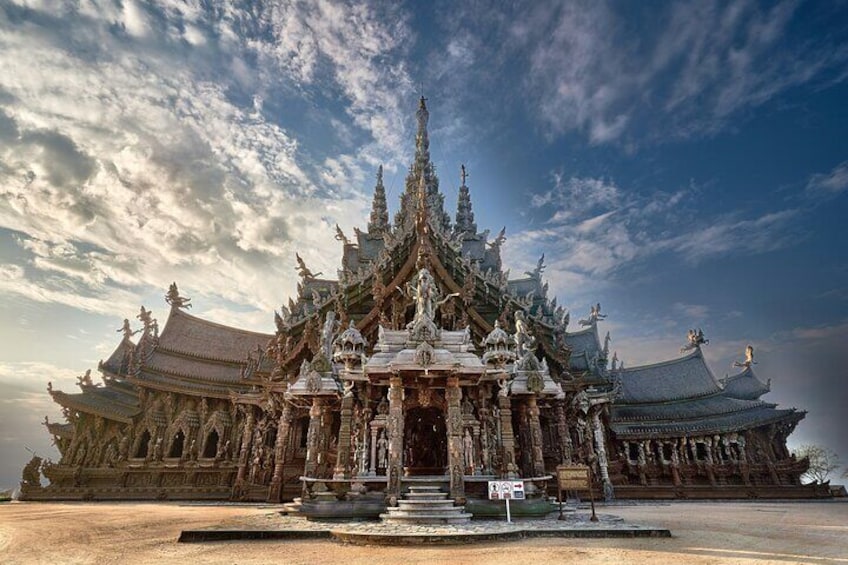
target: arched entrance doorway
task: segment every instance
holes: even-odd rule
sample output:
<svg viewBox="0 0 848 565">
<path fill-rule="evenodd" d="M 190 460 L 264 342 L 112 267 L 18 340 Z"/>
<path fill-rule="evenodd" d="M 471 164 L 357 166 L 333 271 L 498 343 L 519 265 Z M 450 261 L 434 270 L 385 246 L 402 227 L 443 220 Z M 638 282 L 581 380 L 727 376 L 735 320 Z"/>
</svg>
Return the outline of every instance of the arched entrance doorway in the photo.
<svg viewBox="0 0 848 565">
<path fill-rule="evenodd" d="M 447 444 L 445 420 L 442 410 L 435 407 L 418 407 L 407 410 L 404 427 L 404 470 L 406 475 L 442 475 L 446 473 L 447 461 Z"/>
</svg>

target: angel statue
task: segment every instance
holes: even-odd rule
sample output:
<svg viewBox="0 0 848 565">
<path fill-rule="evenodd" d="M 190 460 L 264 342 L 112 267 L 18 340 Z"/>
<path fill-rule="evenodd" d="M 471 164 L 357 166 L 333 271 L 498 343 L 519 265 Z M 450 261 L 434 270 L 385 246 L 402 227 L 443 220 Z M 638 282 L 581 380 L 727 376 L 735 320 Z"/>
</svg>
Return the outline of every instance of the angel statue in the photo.
<svg viewBox="0 0 848 565">
<path fill-rule="evenodd" d="M 753 364 L 757 364 L 753 357 L 754 355 L 754 350 L 751 344 L 748 344 L 745 350 L 745 362 L 734 361 L 733 366 L 738 367 L 750 368 Z"/>
</svg>

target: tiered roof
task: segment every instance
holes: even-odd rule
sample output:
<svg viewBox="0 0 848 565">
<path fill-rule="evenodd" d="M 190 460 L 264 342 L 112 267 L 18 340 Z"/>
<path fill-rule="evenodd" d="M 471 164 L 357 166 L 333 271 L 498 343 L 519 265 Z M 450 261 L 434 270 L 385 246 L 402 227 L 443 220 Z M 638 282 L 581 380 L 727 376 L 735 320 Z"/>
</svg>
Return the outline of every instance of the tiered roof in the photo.
<svg viewBox="0 0 848 565">
<path fill-rule="evenodd" d="M 732 398 L 754 400 L 758 399 L 763 395 L 770 391 L 770 382 L 764 383 L 758 379 L 750 367 L 746 367 L 741 373 L 720 379 L 723 386 L 724 395 Z"/>
<path fill-rule="evenodd" d="M 729 394 L 713 376 L 698 347 L 691 353 L 678 359 L 612 372 L 613 377 L 620 382 L 620 393 L 611 410 L 611 427 L 619 438 L 678 437 L 684 435 L 704 435 L 733 432 L 781 421 L 797 422 L 806 414 L 793 409 L 777 409 L 776 405 L 757 400 L 761 394 L 750 394 L 753 374 L 748 369 L 730 382 L 737 383 Z M 736 389 L 743 393 L 735 397 Z"/>
</svg>

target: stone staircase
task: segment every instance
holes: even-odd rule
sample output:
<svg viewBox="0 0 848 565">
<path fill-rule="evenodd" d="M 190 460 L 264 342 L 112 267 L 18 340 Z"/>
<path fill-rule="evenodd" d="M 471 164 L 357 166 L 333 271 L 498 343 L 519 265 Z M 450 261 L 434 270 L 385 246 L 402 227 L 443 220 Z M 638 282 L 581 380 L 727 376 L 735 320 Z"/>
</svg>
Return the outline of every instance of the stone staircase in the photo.
<svg viewBox="0 0 848 565">
<path fill-rule="evenodd" d="M 461 524 L 469 522 L 472 515 L 464 512 L 464 506 L 454 506 L 454 499 L 448 499 L 448 494 L 441 491 L 438 486 L 411 486 L 409 490 L 399 502 L 397 507 L 388 507 L 386 513 L 379 515 L 384 522 L 394 524 Z"/>
</svg>

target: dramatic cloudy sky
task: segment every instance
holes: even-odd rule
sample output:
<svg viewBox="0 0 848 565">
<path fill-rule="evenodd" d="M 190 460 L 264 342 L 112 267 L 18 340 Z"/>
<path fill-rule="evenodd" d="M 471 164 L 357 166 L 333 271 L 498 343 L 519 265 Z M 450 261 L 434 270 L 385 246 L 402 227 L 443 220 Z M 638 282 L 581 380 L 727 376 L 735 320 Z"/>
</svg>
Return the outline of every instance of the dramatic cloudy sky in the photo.
<svg viewBox="0 0 848 565">
<path fill-rule="evenodd" d="M 164 291 L 174 279 L 194 303 L 194 314 L 242 327 L 272 331 L 272 310 L 294 292 L 296 250 L 313 269 L 334 273 L 342 251 L 332 228 L 338 222 L 347 233 L 365 222 L 377 165 L 383 163 L 392 210 L 412 153 L 416 99 L 423 88 L 431 110 L 432 153 L 451 209 L 456 201 L 459 165 L 465 162 L 480 227 L 507 228 L 506 259 L 514 274 L 526 270 L 545 252 L 550 289 L 577 315 L 601 301 L 615 348 L 628 366 L 675 357 L 689 327 L 702 327 L 712 342 L 704 350 L 717 378 L 727 374 L 747 343 L 755 345 L 758 375 L 773 382 L 769 400 L 810 411 L 790 443 L 820 442 L 848 457 L 845 410 L 848 357 L 848 266 L 845 225 L 848 214 L 848 7 L 845 2 L 702 0 L 693 3 L 511 2 L 368 3 L 311 1 L 272 7 L 244 1 L 0 0 L 0 487 L 15 484 L 30 449 L 53 456 L 41 419 L 59 417 L 44 388 L 50 379 L 58 389 L 73 390 L 75 377 L 108 355 L 120 336 L 114 331 L 143 304 L 165 319 Z"/>
</svg>

